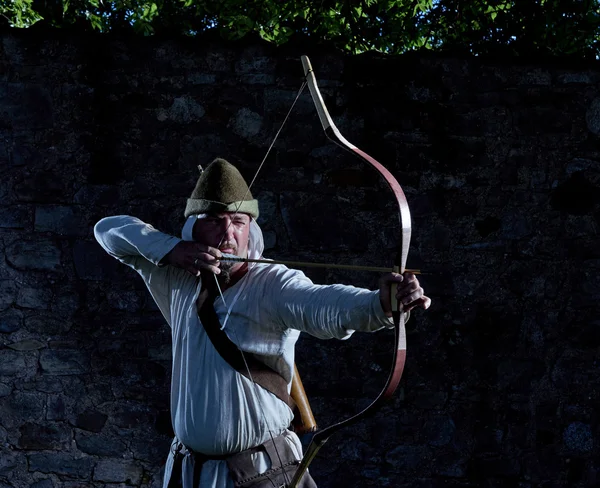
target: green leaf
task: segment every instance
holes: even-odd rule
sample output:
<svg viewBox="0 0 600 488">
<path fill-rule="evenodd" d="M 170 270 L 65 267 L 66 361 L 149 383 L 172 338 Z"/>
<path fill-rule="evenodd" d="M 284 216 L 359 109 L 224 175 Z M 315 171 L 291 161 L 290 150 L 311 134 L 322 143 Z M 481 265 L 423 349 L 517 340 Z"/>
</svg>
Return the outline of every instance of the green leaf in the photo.
<svg viewBox="0 0 600 488">
<path fill-rule="evenodd" d="M 0 8 L 0 14 L 7 19 L 11 27 L 22 28 L 27 28 L 44 18 L 39 13 L 32 8 L 32 0 L 12 0 L 9 2 L 3 2 Z"/>
<path fill-rule="evenodd" d="M 131 26 L 141 35 L 153 35 L 159 16 L 161 28 L 176 34 L 192 35 L 215 28 L 226 38 L 239 39 L 252 32 L 257 33 L 264 39 L 279 44 L 286 42 L 294 32 L 306 33 L 316 40 L 330 42 L 340 49 L 353 53 L 373 50 L 388 54 L 400 53 L 419 48 L 438 49 L 448 46 L 464 46 L 475 54 L 485 52 L 491 42 L 505 42 L 506 52 L 515 55 L 532 52 L 532 46 L 547 53 L 592 57 L 600 54 L 598 35 L 600 28 L 599 0 L 589 0 L 517 2 L 513 0 L 364 0 L 357 1 L 343 0 L 314 1 L 310 0 L 292 0 L 284 2 L 273 0 L 52 0 L 0 0 L 0 12 L 12 27 L 27 28 L 44 17 L 49 26 L 64 27 L 84 18 L 93 29 L 104 32 L 113 27 Z M 527 38 L 528 42 L 517 45 L 506 42 L 513 37 Z"/>
</svg>

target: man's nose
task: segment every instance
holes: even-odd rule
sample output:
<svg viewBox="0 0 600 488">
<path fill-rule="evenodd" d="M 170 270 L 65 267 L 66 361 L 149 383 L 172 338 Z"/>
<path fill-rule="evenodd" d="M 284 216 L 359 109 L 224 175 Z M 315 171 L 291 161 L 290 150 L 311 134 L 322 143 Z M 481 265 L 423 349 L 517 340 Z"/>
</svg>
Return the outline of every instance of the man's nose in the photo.
<svg viewBox="0 0 600 488">
<path fill-rule="evenodd" d="M 232 239 L 234 234 L 234 229 L 231 220 L 227 219 L 224 222 L 224 237 L 228 239 Z"/>
</svg>

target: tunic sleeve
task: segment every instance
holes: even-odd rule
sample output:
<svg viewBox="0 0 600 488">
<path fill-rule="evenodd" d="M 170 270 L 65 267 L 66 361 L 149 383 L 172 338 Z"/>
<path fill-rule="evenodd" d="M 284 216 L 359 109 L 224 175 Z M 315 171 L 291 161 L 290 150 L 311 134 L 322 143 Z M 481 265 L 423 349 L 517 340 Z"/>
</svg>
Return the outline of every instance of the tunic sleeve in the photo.
<svg viewBox="0 0 600 488">
<path fill-rule="evenodd" d="M 160 262 L 180 241 L 180 239 L 161 232 L 137 218 L 130 216 L 121 215 L 103 218 L 94 226 L 94 235 L 97 241 L 108 254 L 134 269 L 140 274 L 165 319 L 171 325 L 170 297 L 173 282 L 182 271 L 171 266 L 166 266 Z"/>
<path fill-rule="evenodd" d="M 393 320 L 386 317 L 381 305 L 378 292 L 346 285 L 316 285 L 302 273 L 297 271 L 287 270 L 281 291 L 275 298 L 278 320 L 285 328 L 296 329 L 322 339 L 336 338 L 341 339 L 348 339 L 355 330 L 371 332 L 387 327 L 393 327 Z"/>
</svg>

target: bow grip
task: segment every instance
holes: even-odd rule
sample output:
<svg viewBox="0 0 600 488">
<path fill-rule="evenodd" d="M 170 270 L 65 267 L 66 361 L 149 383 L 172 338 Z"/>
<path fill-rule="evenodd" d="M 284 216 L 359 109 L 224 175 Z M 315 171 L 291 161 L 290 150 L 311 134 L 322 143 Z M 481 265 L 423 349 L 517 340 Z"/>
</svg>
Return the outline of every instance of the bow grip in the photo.
<svg viewBox="0 0 600 488">
<path fill-rule="evenodd" d="M 398 290 L 398 283 L 395 282 L 391 284 L 391 298 L 390 296 L 391 303 L 392 313 L 395 314 L 401 311 L 400 304 L 396 297 Z M 394 266 L 392 270 L 393 273 L 400 273 L 400 269 L 399 266 Z"/>
</svg>

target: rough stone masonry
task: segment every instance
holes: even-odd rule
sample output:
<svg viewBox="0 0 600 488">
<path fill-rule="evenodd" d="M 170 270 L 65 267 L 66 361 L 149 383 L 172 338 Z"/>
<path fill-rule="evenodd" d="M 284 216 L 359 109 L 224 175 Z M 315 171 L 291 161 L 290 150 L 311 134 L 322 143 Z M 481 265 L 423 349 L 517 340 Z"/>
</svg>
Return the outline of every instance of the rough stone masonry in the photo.
<svg viewBox="0 0 600 488">
<path fill-rule="evenodd" d="M 257 41 L 229 43 L 211 38 L 191 39 L 125 38 L 32 30 L 3 32 L 0 42 L 0 488 L 158 487 L 171 434 L 168 397 L 171 355 L 169 330 L 136 273 L 107 256 L 92 238 L 93 224 L 106 215 L 133 214 L 163 231 L 179 236 L 185 202 L 197 178 L 197 167 L 220 155 L 239 165 L 244 175 L 251 178 L 298 91 L 302 74 L 299 55 L 310 55 L 328 107 L 345 137 L 390 168 L 406 192 L 414 223 L 409 266 L 426 272 L 421 279 L 434 304 L 428 313 L 415 313 L 409 323 L 407 368 L 398 396 L 376 416 L 331 440 L 311 468 L 320 487 L 482 487 L 559 488 L 599 485 L 600 340 L 600 190 L 600 65 L 554 60 L 464 58 L 450 55 L 414 54 L 391 58 L 377 55 L 350 57 L 311 44 L 276 47 Z M 268 257 L 381 265 L 392 263 L 398 222 L 388 191 L 371 171 L 325 138 L 308 93 L 302 94 L 252 190 L 259 199 Z M 390 358 L 391 335 L 383 333 L 340 342 L 301 339 L 297 361 L 319 423 L 323 427 L 366 406 L 383 386 Z M 306 271 L 315 281 L 376 287 L 377 276 L 336 271 Z"/>
</svg>

